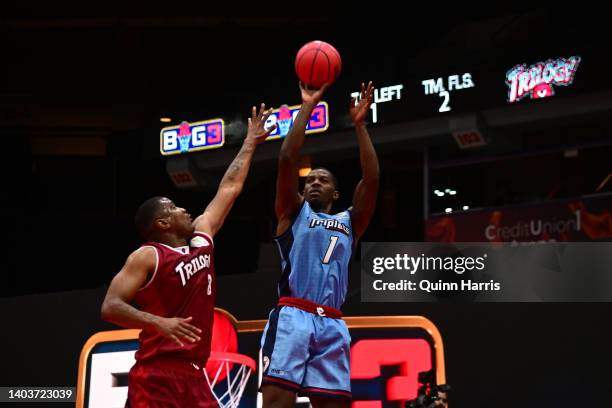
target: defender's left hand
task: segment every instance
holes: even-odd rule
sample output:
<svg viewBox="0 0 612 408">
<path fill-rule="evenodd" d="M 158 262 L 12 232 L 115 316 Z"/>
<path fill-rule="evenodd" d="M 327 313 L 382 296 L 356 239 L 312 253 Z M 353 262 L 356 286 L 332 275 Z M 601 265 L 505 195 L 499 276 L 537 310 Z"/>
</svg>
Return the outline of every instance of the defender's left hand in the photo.
<svg viewBox="0 0 612 408">
<path fill-rule="evenodd" d="M 255 106 L 252 107 L 252 116 L 248 120 L 248 129 L 246 138 L 254 140 L 256 144 L 259 144 L 266 140 L 266 139 L 276 128 L 276 124 L 272 126 L 266 130 L 264 126 L 268 118 L 272 114 L 273 109 L 265 110 L 265 105 L 263 102 L 260 107 L 259 114 Z"/>
</svg>

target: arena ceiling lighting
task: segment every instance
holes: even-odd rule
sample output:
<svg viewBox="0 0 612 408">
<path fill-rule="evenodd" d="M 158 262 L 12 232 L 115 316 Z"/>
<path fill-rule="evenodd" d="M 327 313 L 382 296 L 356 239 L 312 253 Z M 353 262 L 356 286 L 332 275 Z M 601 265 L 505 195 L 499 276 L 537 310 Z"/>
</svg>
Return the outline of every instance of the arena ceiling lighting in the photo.
<svg viewBox="0 0 612 408">
<path fill-rule="evenodd" d="M 299 177 L 306 177 L 310 173 L 311 169 L 310 167 L 299 168 Z"/>
<path fill-rule="evenodd" d="M 443 197 L 447 194 L 449 195 L 453 195 L 453 196 L 457 194 L 457 191 L 449 188 L 448 188 L 443 191 L 436 189 L 434 190 L 434 194 L 439 197 Z"/>
</svg>

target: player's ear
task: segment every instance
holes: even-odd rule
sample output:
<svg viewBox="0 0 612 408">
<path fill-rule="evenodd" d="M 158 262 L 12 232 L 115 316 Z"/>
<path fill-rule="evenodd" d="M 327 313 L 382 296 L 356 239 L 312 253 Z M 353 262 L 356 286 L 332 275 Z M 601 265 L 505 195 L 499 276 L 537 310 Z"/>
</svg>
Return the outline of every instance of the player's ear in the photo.
<svg viewBox="0 0 612 408">
<path fill-rule="evenodd" d="M 166 230 L 168 230 L 171 226 L 168 218 L 159 218 L 155 220 L 154 224 L 157 229 Z"/>
<path fill-rule="evenodd" d="M 333 197 L 334 202 L 335 201 L 339 199 L 340 195 L 339 191 L 335 190 L 332 197 Z"/>
</svg>

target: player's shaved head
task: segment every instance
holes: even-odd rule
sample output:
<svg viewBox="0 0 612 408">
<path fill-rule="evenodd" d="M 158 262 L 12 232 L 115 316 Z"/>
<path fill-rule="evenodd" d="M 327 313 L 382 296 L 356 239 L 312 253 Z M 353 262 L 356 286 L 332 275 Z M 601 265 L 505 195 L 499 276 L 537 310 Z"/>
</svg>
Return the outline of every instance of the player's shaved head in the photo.
<svg viewBox="0 0 612 408">
<path fill-rule="evenodd" d="M 135 219 L 135 224 L 138 232 L 143 239 L 149 239 L 152 237 L 154 221 L 157 218 L 164 215 L 165 203 L 171 202 L 168 198 L 157 196 L 148 199 L 142 203 L 136 212 Z"/>
</svg>

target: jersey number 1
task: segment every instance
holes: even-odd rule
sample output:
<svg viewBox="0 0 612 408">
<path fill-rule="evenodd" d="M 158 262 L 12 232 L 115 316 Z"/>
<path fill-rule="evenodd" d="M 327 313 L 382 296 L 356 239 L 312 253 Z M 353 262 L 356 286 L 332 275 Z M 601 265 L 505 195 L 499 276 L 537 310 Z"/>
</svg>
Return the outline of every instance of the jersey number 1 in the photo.
<svg viewBox="0 0 612 408">
<path fill-rule="evenodd" d="M 331 258 L 331 256 L 338 240 L 338 236 L 331 236 L 330 239 L 330 243 L 327 250 L 324 258 L 322 262 L 324 264 L 328 264 Z"/>
</svg>

